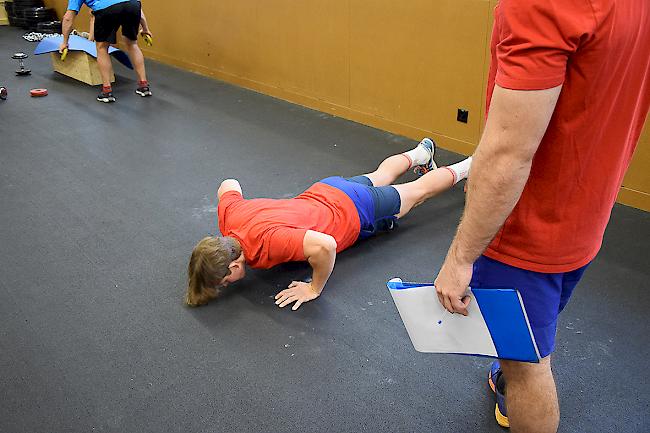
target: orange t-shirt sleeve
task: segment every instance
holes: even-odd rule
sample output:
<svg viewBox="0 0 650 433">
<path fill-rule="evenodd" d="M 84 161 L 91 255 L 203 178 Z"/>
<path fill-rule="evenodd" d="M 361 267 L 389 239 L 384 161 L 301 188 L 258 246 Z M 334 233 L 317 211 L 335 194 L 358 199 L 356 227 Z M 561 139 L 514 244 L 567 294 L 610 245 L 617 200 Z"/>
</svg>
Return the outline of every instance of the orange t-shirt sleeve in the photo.
<svg viewBox="0 0 650 433">
<path fill-rule="evenodd" d="M 497 63 L 495 82 L 501 87 L 516 90 L 541 90 L 555 87 L 564 83 L 567 64 L 570 57 L 577 49 L 593 26 L 593 14 L 584 0 L 501 0 L 495 11 L 495 21 L 494 36 L 498 40 L 493 58 Z"/>
<path fill-rule="evenodd" d="M 293 261 L 305 261 L 303 242 L 307 230 L 303 229 L 286 227 L 280 227 L 275 229 L 268 235 L 266 248 L 267 254 L 267 259 L 264 267 L 271 267 L 281 263 Z"/>
<path fill-rule="evenodd" d="M 237 202 L 243 201 L 243 196 L 237 191 L 232 190 L 225 193 L 220 197 L 218 205 L 218 212 L 219 228 L 221 233 L 225 236 L 228 229 L 227 224 L 227 219 L 228 211 L 232 209 Z"/>
</svg>

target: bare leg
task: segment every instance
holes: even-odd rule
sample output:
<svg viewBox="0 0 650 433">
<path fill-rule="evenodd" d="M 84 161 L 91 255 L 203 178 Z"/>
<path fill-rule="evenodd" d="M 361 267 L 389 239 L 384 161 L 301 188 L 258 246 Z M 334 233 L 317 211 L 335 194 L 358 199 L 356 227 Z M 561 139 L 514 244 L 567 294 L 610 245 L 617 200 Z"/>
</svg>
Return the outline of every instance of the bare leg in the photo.
<svg viewBox="0 0 650 433">
<path fill-rule="evenodd" d="M 396 179 L 405 173 L 410 167 L 410 160 L 401 154 L 393 155 L 385 159 L 374 172 L 363 175 L 367 177 L 372 181 L 374 186 L 385 186 L 394 183 Z"/>
<path fill-rule="evenodd" d="M 400 213 L 396 216 L 400 218 L 407 214 L 411 209 L 421 204 L 425 201 L 451 188 L 454 184 L 454 176 L 450 170 L 444 168 L 440 168 L 427 173 L 415 181 L 410 182 L 393 186 L 399 193 L 401 201 Z"/>
<path fill-rule="evenodd" d="M 107 87 L 111 85 L 112 65 L 110 57 L 108 53 L 108 49 L 110 45 L 108 42 L 96 42 L 97 52 L 97 60 L 100 73 L 102 79 L 103 85 Z"/>
<path fill-rule="evenodd" d="M 144 57 L 141 50 L 138 45 L 136 41 L 131 40 L 127 38 L 122 38 L 127 47 L 129 57 L 134 67 L 137 76 L 139 81 L 147 81 L 146 76 Z"/>
<path fill-rule="evenodd" d="M 506 398 L 507 412 L 511 433 L 556 433 L 559 425 L 559 406 L 555 383 L 551 372 L 550 355 L 537 364 L 500 360 L 506 383 Z"/>
</svg>

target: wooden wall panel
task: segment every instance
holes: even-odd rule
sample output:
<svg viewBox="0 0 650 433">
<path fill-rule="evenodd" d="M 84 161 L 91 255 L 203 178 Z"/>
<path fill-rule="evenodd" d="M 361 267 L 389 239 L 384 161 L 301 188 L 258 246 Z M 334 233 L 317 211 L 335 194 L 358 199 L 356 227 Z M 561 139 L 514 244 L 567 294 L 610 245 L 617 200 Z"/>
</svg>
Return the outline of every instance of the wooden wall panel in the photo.
<svg viewBox="0 0 650 433">
<path fill-rule="evenodd" d="M 650 211 L 650 123 L 646 117 L 644 132 L 643 130 L 633 159 L 623 182 L 623 186 L 618 198 L 620 202 L 631 206 Z"/>
<path fill-rule="evenodd" d="M 330 0 L 326 2 L 283 0 L 260 2 L 258 26 L 263 27 L 262 22 L 271 20 L 277 24 L 261 34 L 260 43 L 266 54 L 266 61 L 270 64 L 278 63 L 278 86 L 292 93 L 299 93 L 309 97 L 326 100 L 336 105 L 347 106 L 349 102 L 349 86 L 345 85 L 349 75 L 349 60 L 348 39 L 349 17 L 347 0 Z"/>
<path fill-rule="evenodd" d="M 488 2 L 457 0 L 395 2 L 391 0 L 352 0 L 351 5 L 350 51 L 351 73 L 350 79 L 351 109 L 369 113 L 417 128 L 471 143 L 477 143 L 480 131 L 482 94 Z M 470 114 L 468 124 L 456 122 L 457 108 L 469 109 Z"/>
</svg>

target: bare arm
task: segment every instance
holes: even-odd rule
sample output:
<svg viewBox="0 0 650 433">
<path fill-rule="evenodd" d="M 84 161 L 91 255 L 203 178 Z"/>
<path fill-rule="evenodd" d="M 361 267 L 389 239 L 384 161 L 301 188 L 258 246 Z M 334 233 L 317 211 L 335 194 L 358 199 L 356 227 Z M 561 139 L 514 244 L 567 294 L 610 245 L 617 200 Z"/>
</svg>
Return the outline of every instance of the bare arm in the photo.
<svg viewBox="0 0 650 433">
<path fill-rule="evenodd" d="M 148 26 L 148 23 L 145 15 L 143 10 L 141 8 L 141 15 L 140 24 L 142 33 L 148 34 L 152 36 L 152 34 Z"/>
<path fill-rule="evenodd" d="M 318 232 L 310 230 L 306 232 L 303 242 L 303 247 L 306 258 L 313 270 L 312 280 L 311 284 L 313 291 L 320 295 L 333 270 L 336 258 L 336 253 L 337 245 L 336 241 L 332 236 Z"/>
<path fill-rule="evenodd" d="M 67 10 L 64 15 L 62 21 L 62 25 L 63 41 L 62 46 L 67 47 L 70 33 L 71 33 L 75 17 L 76 17 L 77 11 Z"/>
<path fill-rule="evenodd" d="M 441 302 L 448 311 L 465 314 L 469 300 L 464 297 L 471 278 L 473 262 L 483 253 L 518 201 L 529 176 L 533 158 L 548 126 L 561 90 L 561 86 L 546 90 L 532 91 L 509 90 L 496 86 L 494 92 L 485 131 L 474 155 L 464 214 L 441 270 L 434 284 Z"/>
<path fill-rule="evenodd" d="M 308 229 L 303 240 L 303 249 L 305 257 L 313 269 L 312 281 L 309 283 L 298 281 L 293 281 L 288 288 L 282 291 L 275 296 L 276 304 L 282 307 L 294 303 L 293 310 L 297 310 L 302 303 L 315 299 L 320 295 L 332 272 L 335 265 L 337 244 L 335 239 L 329 235 Z"/>
<path fill-rule="evenodd" d="M 95 17 L 94 14 L 91 14 L 90 18 L 89 29 L 89 33 L 88 40 L 93 41 L 95 40 L 94 37 Z"/>
</svg>

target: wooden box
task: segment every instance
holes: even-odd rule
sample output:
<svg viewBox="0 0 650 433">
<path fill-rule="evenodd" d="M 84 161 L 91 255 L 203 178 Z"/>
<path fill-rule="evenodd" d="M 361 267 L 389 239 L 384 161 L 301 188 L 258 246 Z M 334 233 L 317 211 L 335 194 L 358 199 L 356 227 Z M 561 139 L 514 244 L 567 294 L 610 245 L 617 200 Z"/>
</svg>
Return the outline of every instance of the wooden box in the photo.
<svg viewBox="0 0 650 433">
<path fill-rule="evenodd" d="M 65 61 L 61 61 L 59 52 L 51 53 L 53 67 L 55 71 L 93 86 L 102 84 L 102 79 L 98 67 L 97 60 L 93 57 L 82 51 L 70 51 L 66 57 Z M 115 77 L 113 73 L 111 75 L 111 82 L 115 82 Z"/>
</svg>

